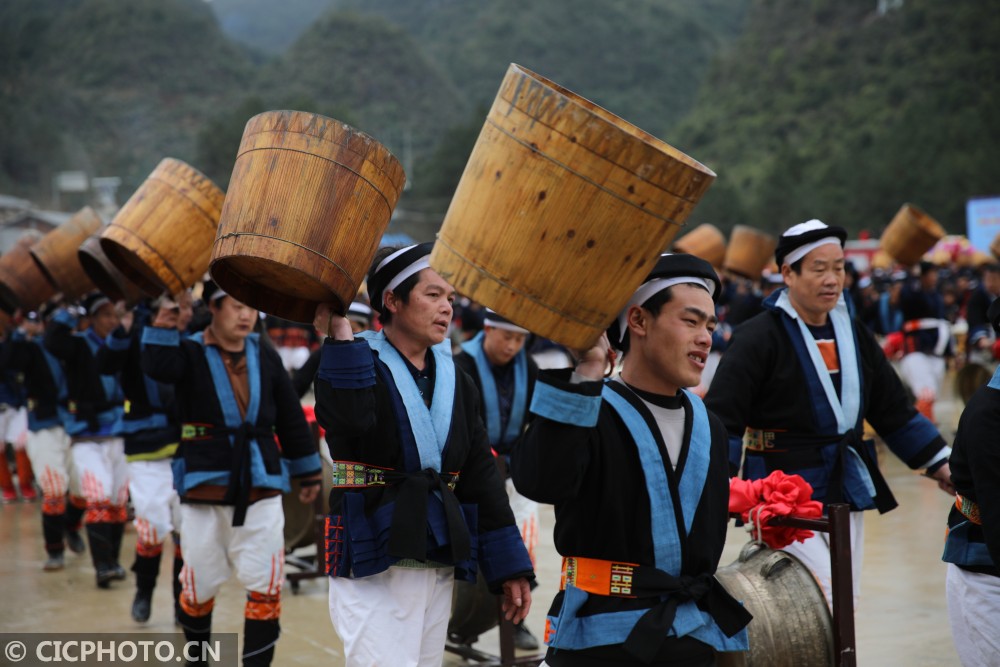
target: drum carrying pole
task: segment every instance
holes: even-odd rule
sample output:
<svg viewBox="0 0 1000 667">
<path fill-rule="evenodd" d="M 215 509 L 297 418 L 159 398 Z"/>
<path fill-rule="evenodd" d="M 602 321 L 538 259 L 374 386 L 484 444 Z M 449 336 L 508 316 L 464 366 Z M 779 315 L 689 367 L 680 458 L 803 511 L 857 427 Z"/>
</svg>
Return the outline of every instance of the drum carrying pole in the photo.
<svg viewBox="0 0 1000 667">
<path fill-rule="evenodd" d="M 771 525 L 781 525 L 830 533 L 830 550 L 832 581 L 832 611 L 834 630 L 834 653 L 837 667 L 856 667 L 857 658 L 853 601 L 853 585 L 850 531 L 850 516 L 849 505 L 842 503 L 834 503 L 827 506 L 828 517 L 824 519 L 808 519 L 791 516 L 773 517 L 770 521 Z"/>
</svg>

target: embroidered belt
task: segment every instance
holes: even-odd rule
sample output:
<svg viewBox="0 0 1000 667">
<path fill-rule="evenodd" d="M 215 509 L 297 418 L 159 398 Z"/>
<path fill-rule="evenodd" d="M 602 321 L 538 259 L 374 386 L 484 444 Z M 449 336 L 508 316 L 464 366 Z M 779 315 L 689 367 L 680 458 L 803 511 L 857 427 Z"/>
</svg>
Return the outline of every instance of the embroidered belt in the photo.
<svg viewBox="0 0 1000 667">
<path fill-rule="evenodd" d="M 956 493 L 955 506 L 957 510 L 974 524 L 978 525 L 982 524 L 981 516 L 979 507 L 977 503 Z"/>
<path fill-rule="evenodd" d="M 634 571 L 638 564 L 617 562 L 590 558 L 567 557 L 563 558 L 560 582 L 560 590 L 565 590 L 568 584 L 595 595 L 631 598 L 638 597 L 632 594 Z"/>
<path fill-rule="evenodd" d="M 333 468 L 332 483 L 334 487 L 345 488 L 365 488 L 385 486 L 404 479 L 406 473 L 397 473 L 393 468 L 381 467 L 357 462 L 333 460 Z M 449 489 L 453 492 L 459 480 L 459 473 L 442 473 L 441 478 L 445 481 Z"/>
<path fill-rule="evenodd" d="M 647 663 L 653 660 L 673 626 L 678 607 L 685 602 L 694 602 L 702 610 L 708 612 L 725 635 L 731 638 L 751 621 L 752 616 L 721 584 L 711 573 L 676 576 L 652 566 L 590 558 L 566 557 L 563 561 L 560 585 L 562 590 L 571 585 L 592 594 L 612 597 L 653 598 L 656 603 L 639 618 L 623 645 L 626 651 Z"/>
</svg>

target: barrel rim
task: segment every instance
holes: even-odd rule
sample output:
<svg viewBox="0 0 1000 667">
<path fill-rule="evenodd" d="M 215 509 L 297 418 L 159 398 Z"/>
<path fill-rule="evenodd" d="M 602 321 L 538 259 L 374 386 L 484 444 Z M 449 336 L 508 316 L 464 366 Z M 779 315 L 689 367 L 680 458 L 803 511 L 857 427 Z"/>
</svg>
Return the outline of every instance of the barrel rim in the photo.
<svg viewBox="0 0 1000 667">
<path fill-rule="evenodd" d="M 263 125 L 263 117 L 286 115 L 296 117 L 309 117 L 318 119 L 335 129 L 343 131 L 335 136 L 342 137 L 359 136 L 374 145 L 376 151 L 381 154 L 382 164 L 371 160 L 367 154 L 361 153 L 350 147 L 349 142 L 332 140 L 326 136 L 322 136 L 312 133 L 285 129 L 280 132 L 300 134 L 336 144 L 364 159 L 386 175 L 400 194 L 405 184 L 406 174 L 401 161 L 385 145 L 372 135 L 357 128 L 350 124 L 325 115 L 312 112 L 290 109 L 273 109 L 256 114 L 249 119 L 245 125 L 237 158 L 243 154 L 242 145 L 247 136 L 256 134 L 275 133 L 280 131 L 273 127 L 268 128 L 258 127 L 248 135 L 252 125 Z M 386 168 L 391 166 L 395 169 Z"/>
<path fill-rule="evenodd" d="M 551 88 L 570 102 L 592 113 L 599 119 L 615 129 L 626 134 L 653 149 L 666 154 L 698 172 L 714 179 L 718 176 L 712 169 L 680 150 L 596 103 L 527 68 L 512 62 L 508 69 L 508 75 L 512 72 L 519 73 L 536 80 L 543 85 Z M 507 100 L 498 93 L 498 97 L 510 103 L 512 100 Z M 538 121 L 544 125 L 548 124 Z"/>
</svg>

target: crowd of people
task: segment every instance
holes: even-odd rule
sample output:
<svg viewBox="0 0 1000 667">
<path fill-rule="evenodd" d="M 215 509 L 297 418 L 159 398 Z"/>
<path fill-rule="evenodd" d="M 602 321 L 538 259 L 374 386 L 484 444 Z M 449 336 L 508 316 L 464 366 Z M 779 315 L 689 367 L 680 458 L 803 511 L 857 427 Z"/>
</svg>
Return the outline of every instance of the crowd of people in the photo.
<svg viewBox="0 0 1000 667">
<path fill-rule="evenodd" d="M 714 577 L 726 536 L 730 477 L 759 480 L 776 471 L 799 475 L 811 485 L 814 500 L 851 505 L 852 562 L 861 571 L 864 512 L 887 512 L 897 504 L 879 470 L 873 430 L 894 454 L 956 498 L 945 555 L 956 647 L 965 665 L 990 664 L 1000 652 L 995 625 L 1000 599 L 996 496 L 1000 467 L 989 443 L 1000 395 L 996 376 L 973 397 L 951 449 L 934 416 L 947 366 L 995 363 L 1000 264 L 967 271 L 932 264 L 861 276 L 844 257 L 845 230 L 814 220 L 786 229 L 775 252 L 777 270 L 755 280 L 720 273 L 702 258 L 665 253 L 606 332 L 589 350 L 569 350 L 461 296 L 428 263 L 432 242 L 378 251 L 357 301 L 347 307 L 322 303 L 310 325 L 266 319 L 210 281 L 182 293 L 117 304 L 100 293 L 15 316 L 0 349 L 0 429 L 14 456 L 0 465 L 4 502 L 40 495 L 45 571 L 65 568 L 64 550 L 89 551 L 98 589 L 128 579 L 120 546 L 130 517 L 136 532 L 132 618 L 148 622 L 168 536 L 174 551 L 171 583 L 176 621 L 189 642 L 209 641 L 216 593 L 233 574 L 246 589 L 243 665 L 271 665 L 279 639 L 284 557 L 282 498 L 297 478 L 298 501 L 313 503 L 327 474 L 333 483 L 323 530 L 330 617 L 350 665 L 441 665 L 447 639 L 455 581 L 479 582 L 500 598 L 520 649 L 538 649 L 539 643 L 523 623 L 532 606 L 538 538 L 538 502 L 555 506 L 554 543 L 563 563 L 560 590 L 546 612 L 546 666 L 713 665 L 719 652 L 747 650 L 751 614 Z M 831 596 L 829 543 L 819 535 L 788 547 Z M 326 472 L 302 402 L 315 403 L 315 419 L 325 431 Z"/>
</svg>

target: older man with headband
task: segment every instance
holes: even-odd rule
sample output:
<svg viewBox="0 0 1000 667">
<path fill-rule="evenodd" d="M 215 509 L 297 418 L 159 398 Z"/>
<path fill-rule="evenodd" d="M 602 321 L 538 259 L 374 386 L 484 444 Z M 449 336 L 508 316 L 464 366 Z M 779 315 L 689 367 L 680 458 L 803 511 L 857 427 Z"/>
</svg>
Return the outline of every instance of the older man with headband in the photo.
<svg viewBox="0 0 1000 667">
<path fill-rule="evenodd" d="M 863 438 L 865 419 L 884 439 L 892 452 L 914 470 L 922 469 L 950 493 L 948 458 L 950 451 L 935 427 L 909 403 L 898 377 L 867 328 L 849 315 L 843 296 L 846 230 L 813 220 L 789 228 L 781 237 L 775 254 L 787 287 L 772 294 L 765 302 L 765 311 L 737 328 L 706 398 L 706 405 L 722 419 L 729 433 L 731 470 L 734 475 L 742 467 L 744 479 L 762 479 L 775 470 L 802 475 L 812 486 L 814 499 L 829 503 L 848 503 L 851 508 L 851 537 L 854 572 L 861 573 L 864 510 L 890 511 L 897 504 L 878 467 L 874 442 Z M 832 598 L 829 544 L 819 532 L 813 538 L 785 547 L 812 569 L 830 602 Z M 854 576 L 854 596 L 858 597 L 860 576 Z"/>
</svg>

